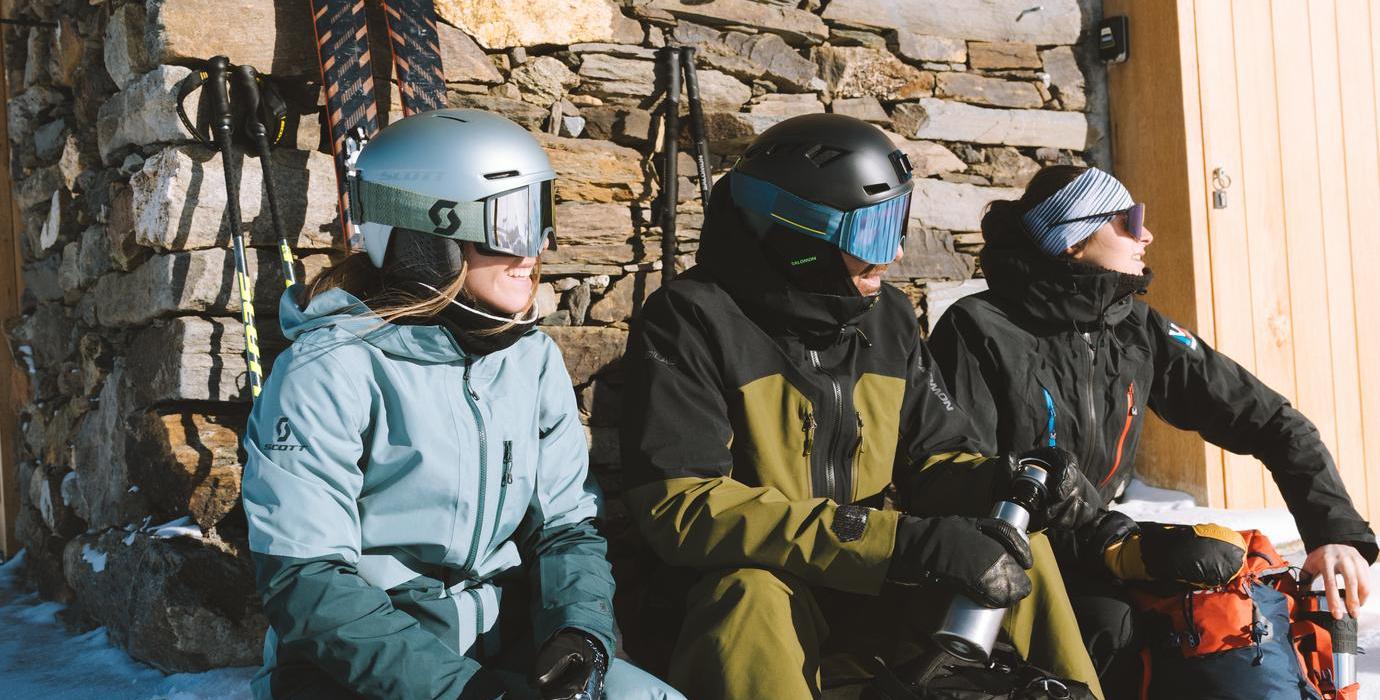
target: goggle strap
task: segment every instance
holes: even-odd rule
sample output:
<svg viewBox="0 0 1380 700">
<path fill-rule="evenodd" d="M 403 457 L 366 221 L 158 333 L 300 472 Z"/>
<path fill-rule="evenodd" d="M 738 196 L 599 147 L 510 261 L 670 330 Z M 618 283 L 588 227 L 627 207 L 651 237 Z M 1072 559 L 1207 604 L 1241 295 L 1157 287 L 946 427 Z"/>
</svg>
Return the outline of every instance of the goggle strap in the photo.
<svg viewBox="0 0 1380 700">
<path fill-rule="evenodd" d="M 412 191 L 353 177 L 350 182 L 351 215 L 354 220 L 360 222 L 366 221 L 394 227 L 399 227 L 454 239 L 481 243 L 485 242 L 485 201 L 454 202 L 420 194 Z"/>
</svg>

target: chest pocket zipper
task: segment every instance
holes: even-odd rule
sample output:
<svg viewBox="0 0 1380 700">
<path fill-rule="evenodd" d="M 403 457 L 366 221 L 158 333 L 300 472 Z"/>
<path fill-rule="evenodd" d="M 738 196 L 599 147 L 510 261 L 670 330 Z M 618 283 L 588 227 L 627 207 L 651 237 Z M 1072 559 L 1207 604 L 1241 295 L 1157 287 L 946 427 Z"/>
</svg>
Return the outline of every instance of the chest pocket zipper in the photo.
<svg viewBox="0 0 1380 700">
<path fill-rule="evenodd" d="M 806 410 L 802 430 L 804 434 L 803 456 L 808 458 L 812 453 L 816 423 L 812 412 Z M 807 467 L 809 466 L 807 461 Z"/>
<path fill-rule="evenodd" d="M 497 539 L 508 487 L 513 481 L 513 444 L 511 440 L 505 440 L 503 444 L 503 460 L 499 494 L 495 514 L 492 538 Z"/>
<path fill-rule="evenodd" d="M 1045 403 L 1047 416 L 1046 431 L 1046 446 L 1051 447 L 1057 446 L 1056 422 L 1056 411 L 1054 402 L 1051 393 L 1046 389 L 1042 387 L 1042 392 Z"/>
<path fill-rule="evenodd" d="M 859 477 L 856 475 L 860 474 L 862 457 L 865 453 L 864 432 L 864 423 L 860 412 L 855 412 L 857 420 L 857 435 L 855 443 L 853 465 L 853 471 L 854 477 L 850 497 L 852 501 L 856 501 L 858 497 L 857 493 Z"/>
<path fill-rule="evenodd" d="M 1106 486 L 1118 470 L 1122 457 L 1124 445 L 1134 418 L 1137 413 L 1134 401 L 1134 382 L 1130 382 L 1126 394 L 1127 411 L 1125 421 L 1116 446 L 1116 455 L 1111 469 L 1103 480 L 1099 483 L 1099 487 Z"/>
</svg>

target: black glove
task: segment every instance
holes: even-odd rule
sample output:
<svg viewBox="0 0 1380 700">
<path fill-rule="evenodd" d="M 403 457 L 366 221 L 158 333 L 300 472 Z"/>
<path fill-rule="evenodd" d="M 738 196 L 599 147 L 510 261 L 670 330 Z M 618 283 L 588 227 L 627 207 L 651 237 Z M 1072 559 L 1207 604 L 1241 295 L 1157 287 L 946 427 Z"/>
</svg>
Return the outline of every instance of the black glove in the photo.
<svg viewBox="0 0 1380 700">
<path fill-rule="evenodd" d="M 1017 457 L 1006 456 L 1013 472 L 1019 461 L 1037 460 L 1049 473 L 1046 483 L 1047 493 L 1042 508 L 1032 514 L 1029 530 L 1033 532 L 1050 528 L 1076 530 L 1095 520 L 1099 512 L 1103 510 L 1104 502 L 1095 486 L 1083 475 L 1073 454 L 1059 447 L 1042 447 L 1022 453 Z M 1006 494 L 998 492 L 997 497 L 1000 501 Z"/>
<path fill-rule="evenodd" d="M 1097 514 L 1095 518 L 1077 531 L 1074 539 L 1078 564 L 1088 575 L 1104 577 L 1110 572 L 1105 561 L 1105 552 L 1114 545 L 1119 544 L 1140 531 L 1138 523 L 1124 513 L 1104 509 Z"/>
<path fill-rule="evenodd" d="M 1029 545 L 1018 530 L 1007 522 L 991 518 L 974 518 L 954 516 L 924 518 L 902 515 L 898 523 L 896 539 L 888 576 L 894 582 L 916 584 L 933 582 L 952 588 L 988 608 L 1006 608 L 1030 594 L 1031 582 L 1024 570 L 1033 566 L 1033 558 Z"/>
<path fill-rule="evenodd" d="M 604 678 L 608 668 L 609 659 L 600 642 L 586 633 L 572 629 L 563 629 L 544 644 L 537 654 L 533 673 L 535 684 L 543 700 L 602 700 Z"/>
</svg>

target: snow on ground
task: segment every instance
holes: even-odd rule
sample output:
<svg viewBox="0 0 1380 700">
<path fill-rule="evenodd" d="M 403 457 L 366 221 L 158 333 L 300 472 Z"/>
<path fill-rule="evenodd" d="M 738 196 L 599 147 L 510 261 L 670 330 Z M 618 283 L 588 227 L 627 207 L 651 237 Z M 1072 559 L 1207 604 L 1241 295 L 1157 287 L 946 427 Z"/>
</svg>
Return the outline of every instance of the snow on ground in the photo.
<svg viewBox="0 0 1380 700">
<path fill-rule="evenodd" d="M 56 617 L 63 605 L 42 600 L 27 588 L 20 573 L 23 552 L 0 566 L 0 685 L 6 698 L 82 700 L 249 700 L 248 683 L 254 668 L 221 669 L 204 673 L 166 675 L 132 659 L 109 642 L 105 627 L 76 635 L 67 632 Z"/>
<path fill-rule="evenodd" d="M 26 589 L 20 571 L 23 553 L 0 566 L 0 684 L 7 698 L 85 700 L 248 700 L 252 668 L 221 669 L 199 674 L 165 674 L 133 660 L 110 644 L 104 627 L 77 636 L 67 632 L 57 618 L 62 605 L 44 601 Z M 1135 480 L 1127 491 L 1126 502 L 1116 508 L 1139 520 L 1178 523 L 1216 522 L 1236 529 L 1258 529 L 1266 534 L 1284 556 L 1297 566 L 1302 562 L 1300 537 L 1288 513 L 1282 509 L 1228 510 L 1197 507 L 1185 493 L 1154 488 Z M 1357 663 L 1363 700 L 1380 700 L 1380 592 L 1363 609 L 1360 621 L 1360 646 L 1378 650 L 1373 656 L 1361 656 Z M 1380 585 L 1380 564 L 1372 568 L 1372 579 Z M 165 526 L 175 530 L 184 523 L 173 522 Z"/>
</svg>

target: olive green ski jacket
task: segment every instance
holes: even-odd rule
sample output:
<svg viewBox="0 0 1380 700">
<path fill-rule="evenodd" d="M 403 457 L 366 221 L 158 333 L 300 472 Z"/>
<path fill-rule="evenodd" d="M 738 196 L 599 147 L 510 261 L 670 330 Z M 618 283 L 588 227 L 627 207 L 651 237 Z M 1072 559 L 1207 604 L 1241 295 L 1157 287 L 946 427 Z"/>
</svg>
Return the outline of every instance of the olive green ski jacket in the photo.
<svg viewBox="0 0 1380 700">
<path fill-rule="evenodd" d="M 626 352 L 622 447 L 631 509 L 651 547 L 669 564 L 701 568 L 758 567 L 788 572 L 814 585 L 873 594 L 884 584 L 899 515 L 893 510 L 871 511 L 865 529 L 857 534 L 834 516 L 842 504 L 860 504 L 880 508 L 894 483 L 901 503 L 914 512 L 984 514 L 992 506 L 990 482 L 996 463 L 974 453 L 969 420 L 950 398 L 920 336 L 914 310 L 903 292 L 886 285 L 876 297 L 845 297 L 808 294 L 790 286 L 767 260 L 727 195 L 726 180 L 714 188 L 696 266 L 648 298 Z"/>
</svg>

